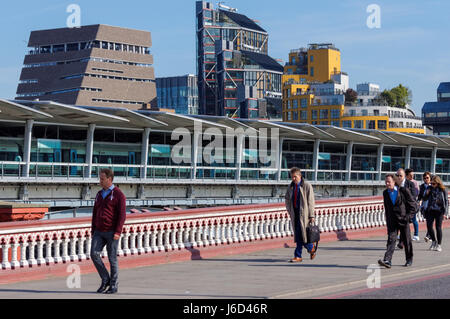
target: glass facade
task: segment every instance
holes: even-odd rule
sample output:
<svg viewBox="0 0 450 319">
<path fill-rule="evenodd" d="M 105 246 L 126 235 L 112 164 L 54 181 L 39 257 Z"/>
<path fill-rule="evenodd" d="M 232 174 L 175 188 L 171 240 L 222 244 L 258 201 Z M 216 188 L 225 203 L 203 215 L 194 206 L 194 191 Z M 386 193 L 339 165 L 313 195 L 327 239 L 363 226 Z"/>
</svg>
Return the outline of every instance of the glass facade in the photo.
<svg viewBox="0 0 450 319">
<path fill-rule="evenodd" d="M 193 75 L 184 75 L 186 76 L 162 78 L 156 78 L 158 108 L 163 109 L 173 109 L 178 114 L 198 114 L 198 96 L 197 77 Z"/>
</svg>

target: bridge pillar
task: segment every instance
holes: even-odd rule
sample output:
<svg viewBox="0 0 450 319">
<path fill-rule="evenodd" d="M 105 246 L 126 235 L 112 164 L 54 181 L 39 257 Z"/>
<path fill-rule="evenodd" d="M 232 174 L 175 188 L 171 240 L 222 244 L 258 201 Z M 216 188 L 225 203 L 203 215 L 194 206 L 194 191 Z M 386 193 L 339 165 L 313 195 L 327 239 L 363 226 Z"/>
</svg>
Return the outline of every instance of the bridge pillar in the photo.
<svg viewBox="0 0 450 319">
<path fill-rule="evenodd" d="M 191 174 L 191 179 L 196 179 L 197 166 L 199 147 L 199 143 L 201 140 L 201 125 L 199 130 L 197 127 L 197 123 L 194 129 L 194 133 L 192 137 L 191 148 L 191 161 L 192 165 Z M 201 151 L 201 145 L 200 147 L 200 153 Z"/>
<path fill-rule="evenodd" d="M 279 146 L 278 144 L 279 149 L 277 161 L 277 170 L 278 168 L 277 176 L 277 180 L 280 181 L 281 181 L 282 177 L 282 162 L 283 144 L 284 140 L 283 138 L 279 138 Z"/>
<path fill-rule="evenodd" d="M 186 198 L 190 199 L 194 199 L 196 198 L 196 194 L 195 190 L 194 185 L 188 185 L 187 187 Z"/>
<path fill-rule="evenodd" d="M 145 186 L 143 185 L 139 185 L 137 191 L 137 198 L 142 200 L 145 199 L 146 199 L 145 190 Z"/>
<path fill-rule="evenodd" d="M 91 189 L 89 185 L 85 185 L 85 187 L 84 185 L 82 189 L 81 196 L 82 200 L 90 200 L 92 198 L 92 194 Z"/>
<path fill-rule="evenodd" d="M 240 197 L 240 190 L 238 186 L 236 185 L 235 184 L 232 188 L 231 193 L 232 198 L 235 199 L 239 199 Z"/>
<path fill-rule="evenodd" d="M 19 200 L 27 201 L 29 200 L 29 196 L 28 185 L 21 185 L 19 189 L 19 195 L 18 193 Z"/>
</svg>

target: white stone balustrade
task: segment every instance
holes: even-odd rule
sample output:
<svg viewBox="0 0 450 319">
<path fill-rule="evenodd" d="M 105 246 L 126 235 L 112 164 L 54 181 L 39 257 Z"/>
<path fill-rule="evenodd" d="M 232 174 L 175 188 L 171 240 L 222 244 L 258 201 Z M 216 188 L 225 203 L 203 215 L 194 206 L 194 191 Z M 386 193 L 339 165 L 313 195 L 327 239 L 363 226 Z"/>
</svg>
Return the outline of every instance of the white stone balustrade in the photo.
<svg viewBox="0 0 450 319">
<path fill-rule="evenodd" d="M 174 212 L 137 214 L 128 217 L 119 241 L 118 256 L 154 254 L 187 249 L 234 244 L 252 241 L 261 241 L 294 236 L 289 216 L 283 204 L 268 204 L 202 209 L 197 209 Z M 7 223 L 0 224 L 0 232 L 1 266 L 2 270 L 41 266 L 62 263 L 83 261 L 90 258 L 90 251 L 92 239 L 90 218 L 78 218 L 64 223 L 47 220 L 22 223 L 16 223 L 16 228 L 6 227 Z M 321 232 L 343 232 L 355 229 L 365 229 L 375 227 L 383 227 L 385 223 L 384 209 L 381 197 L 332 200 L 317 200 L 316 205 L 316 222 Z M 418 221 L 424 221 L 423 215 L 418 213 Z M 106 249 L 102 253 L 103 258 L 107 256 Z"/>
</svg>

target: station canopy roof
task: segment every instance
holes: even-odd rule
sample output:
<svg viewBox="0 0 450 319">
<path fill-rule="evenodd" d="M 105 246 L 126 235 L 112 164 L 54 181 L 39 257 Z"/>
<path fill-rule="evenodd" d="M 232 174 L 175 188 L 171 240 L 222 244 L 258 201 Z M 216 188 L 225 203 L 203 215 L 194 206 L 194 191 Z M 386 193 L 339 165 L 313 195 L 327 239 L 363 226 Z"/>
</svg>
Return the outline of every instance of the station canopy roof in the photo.
<svg viewBox="0 0 450 319">
<path fill-rule="evenodd" d="M 286 139 L 302 139 L 313 140 L 318 139 L 325 142 L 347 142 L 352 141 L 357 144 L 382 144 L 392 146 L 435 147 L 445 149 L 450 149 L 450 137 L 431 135 L 414 134 L 364 129 L 349 129 L 332 126 L 316 125 L 301 123 L 290 123 L 275 121 L 243 119 L 235 119 L 223 116 L 189 115 L 183 115 L 167 112 L 144 110 L 135 111 L 124 108 L 82 106 L 68 105 L 50 101 L 25 101 L 0 99 L 0 121 L 13 121 L 24 122 L 28 120 L 50 124 L 69 125 L 80 125 L 97 124 L 95 126 L 125 129 L 140 129 L 149 128 L 153 130 L 172 131 L 178 128 L 185 128 L 192 131 L 200 127 L 203 133 L 205 129 L 212 128 L 220 129 L 224 135 L 229 130 L 243 129 L 247 135 L 251 132 L 258 133 L 262 128 L 266 128 L 268 137 L 271 137 L 271 129 L 278 129 L 279 137 Z"/>
</svg>

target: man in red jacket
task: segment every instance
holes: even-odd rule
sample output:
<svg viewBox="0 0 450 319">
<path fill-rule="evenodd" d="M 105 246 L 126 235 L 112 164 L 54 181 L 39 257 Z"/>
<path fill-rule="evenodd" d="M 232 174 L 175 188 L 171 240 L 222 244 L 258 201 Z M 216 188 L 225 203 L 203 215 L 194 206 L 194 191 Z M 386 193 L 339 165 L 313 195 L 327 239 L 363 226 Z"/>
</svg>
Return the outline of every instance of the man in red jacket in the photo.
<svg viewBox="0 0 450 319">
<path fill-rule="evenodd" d="M 99 176 L 101 189 L 96 195 L 92 218 L 92 228 L 91 232 L 92 236 L 91 250 L 90 254 L 93 262 L 102 280 L 101 285 L 97 292 L 112 294 L 118 292 L 118 268 L 117 253 L 118 245 L 122 230 L 126 217 L 126 198 L 119 188 L 115 187 L 113 183 L 114 173 L 109 169 L 102 169 Z M 111 273 L 110 275 L 101 259 L 101 254 L 106 244 L 109 262 L 110 262 Z"/>
</svg>

